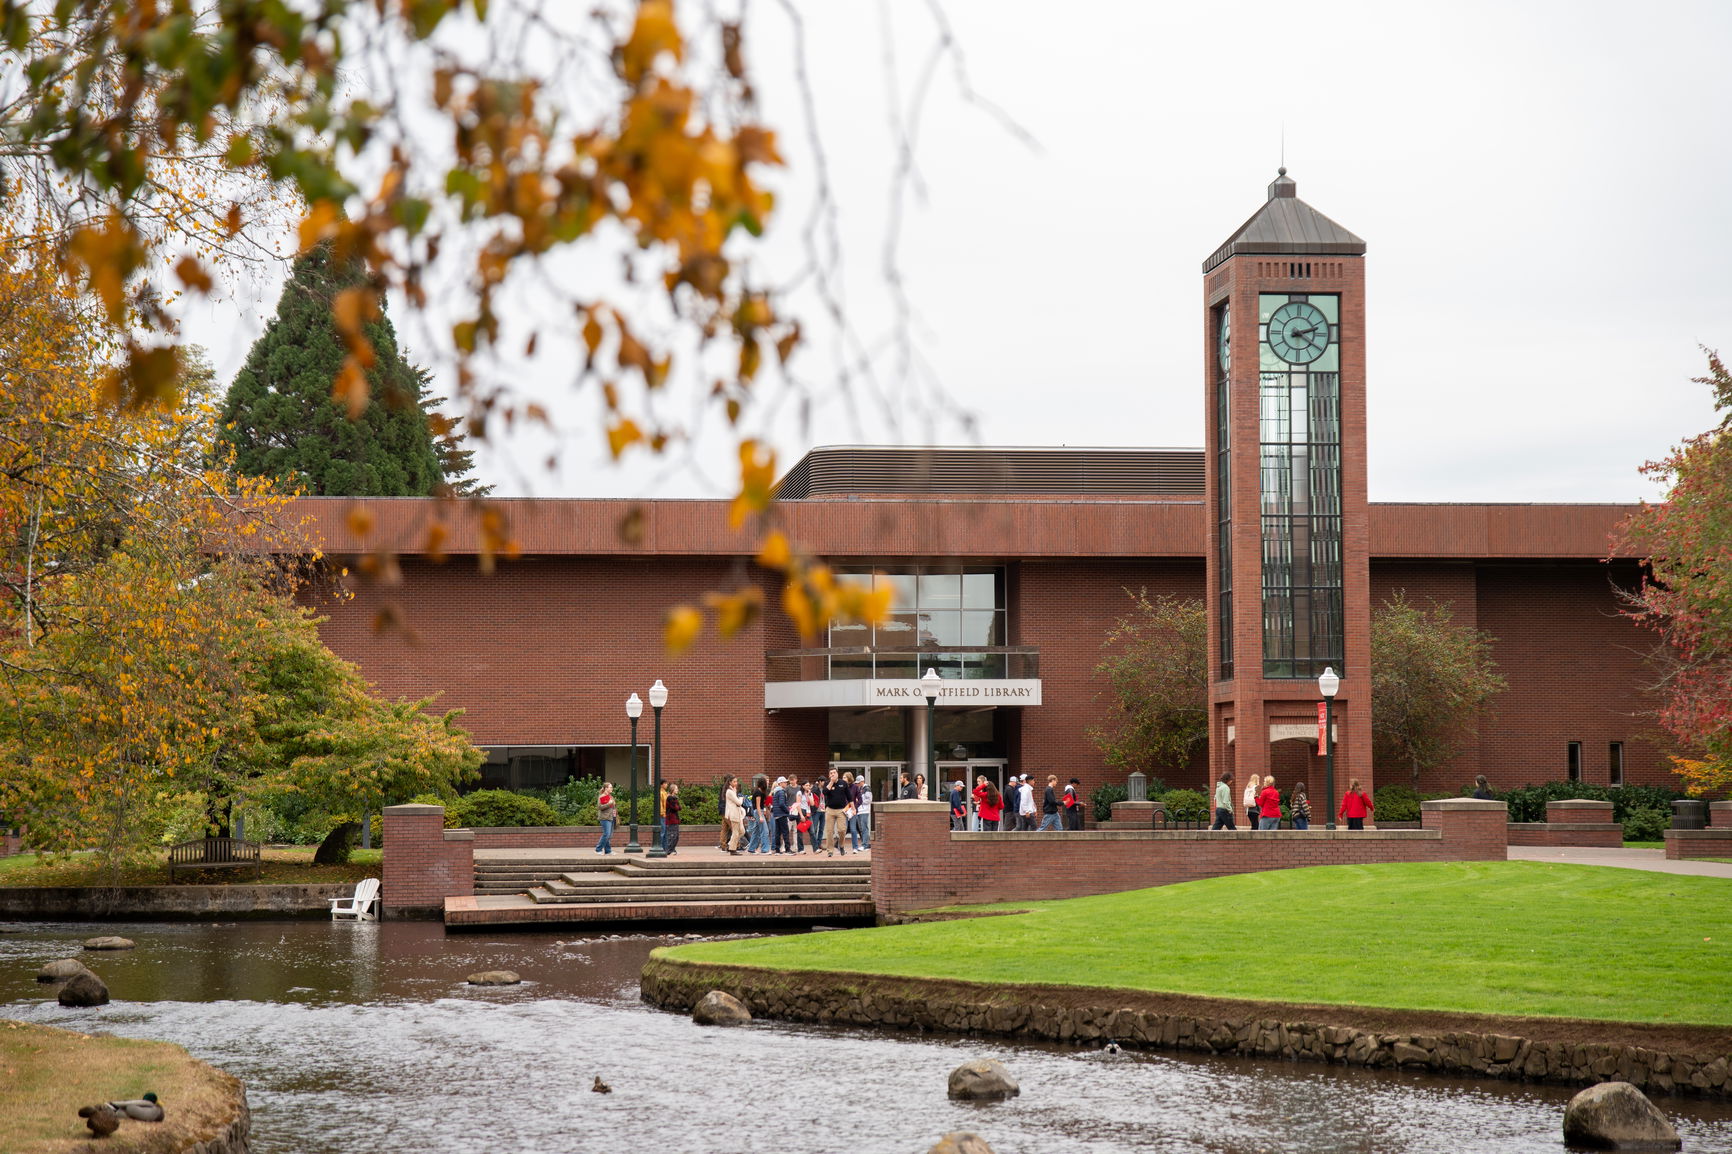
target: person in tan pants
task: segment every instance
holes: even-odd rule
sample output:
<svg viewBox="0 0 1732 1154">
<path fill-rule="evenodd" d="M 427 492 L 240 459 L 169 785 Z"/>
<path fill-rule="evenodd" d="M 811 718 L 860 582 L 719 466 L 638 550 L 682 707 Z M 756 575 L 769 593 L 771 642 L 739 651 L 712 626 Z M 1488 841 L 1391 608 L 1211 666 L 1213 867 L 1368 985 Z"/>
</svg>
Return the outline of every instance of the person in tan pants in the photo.
<svg viewBox="0 0 1732 1154">
<path fill-rule="evenodd" d="M 738 788 L 738 777 L 731 775 L 726 779 L 724 795 L 724 812 L 723 816 L 724 834 L 723 847 L 729 854 L 738 855 L 744 834 L 745 809 Z"/>
<path fill-rule="evenodd" d="M 841 781 L 839 769 L 830 767 L 827 781 L 822 785 L 823 803 L 827 816 L 824 839 L 827 855 L 833 857 L 839 851 L 845 856 L 847 852 L 846 828 L 853 813 L 852 791 L 848 783 Z"/>
</svg>

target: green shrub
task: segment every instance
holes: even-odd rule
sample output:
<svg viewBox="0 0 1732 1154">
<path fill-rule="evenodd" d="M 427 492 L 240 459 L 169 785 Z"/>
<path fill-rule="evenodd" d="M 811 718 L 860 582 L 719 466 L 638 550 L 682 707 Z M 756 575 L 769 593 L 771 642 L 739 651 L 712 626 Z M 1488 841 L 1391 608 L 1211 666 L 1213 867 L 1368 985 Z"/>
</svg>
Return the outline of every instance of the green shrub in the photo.
<svg viewBox="0 0 1732 1154">
<path fill-rule="evenodd" d="M 1633 810 L 1622 819 L 1623 839 L 1627 841 L 1663 841 L 1664 831 L 1671 827 L 1672 815 L 1668 810 L 1650 808 Z"/>
<path fill-rule="evenodd" d="M 1209 798 L 1203 792 L 1187 789 L 1172 789 L 1159 796 L 1165 807 L 1166 820 L 1170 822 L 1211 821 L 1212 807 Z"/>
<path fill-rule="evenodd" d="M 1380 824 L 1388 822 L 1409 822 L 1421 820 L 1421 795 L 1410 786 L 1403 784 L 1391 784 L 1377 786 L 1373 799 L 1375 821 Z"/>
<path fill-rule="evenodd" d="M 1610 800 L 1608 787 L 1566 780 L 1533 785 L 1526 785 L 1508 791 L 1502 796 L 1508 807 L 1510 823 L 1537 823 L 1546 821 L 1545 806 L 1548 801 L 1561 800 Z"/>
<path fill-rule="evenodd" d="M 1091 810 L 1097 820 L 1108 820 L 1112 804 L 1129 799 L 1126 786 L 1121 783 L 1108 783 L 1100 786 L 1091 793 L 1089 799 Z"/>
<path fill-rule="evenodd" d="M 720 786 L 716 785 L 705 785 L 689 784 L 682 781 L 680 785 L 680 798 L 682 802 L 681 824 L 720 824 L 719 807 Z"/>
<path fill-rule="evenodd" d="M 544 790 L 524 790 L 519 792 L 526 796 L 536 797 L 547 802 L 561 818 L 565 824 L 596 824 L 595 811 L 601 785 L 601 778 L 582 778 L 570 777 L 563 784 Z M 578 821 L 587 808 L 589 821 Z"/>
<path fill-rule="evenodd" d="M 1634 813 L 1644 810 L 1659 810 L 1667 816 L 1668 827 L 1671 819 L 1672 803 L 1688 796 L 1684 792 L 1664 787 L 1650 786 L 1621 786 L 1610 789 L 1608 799 L 1614 802 L 1614 819 L 1621 822 Z"/>
<path fill-rule="evenodd" d="M 487 827 L 555 826 L 562 824 L 560 816 L 547 802 L 539 798 L 506 790 L 480 790 L 461 797 L 447 807 L 447 825 L 462 828 Z"/>
</svg>

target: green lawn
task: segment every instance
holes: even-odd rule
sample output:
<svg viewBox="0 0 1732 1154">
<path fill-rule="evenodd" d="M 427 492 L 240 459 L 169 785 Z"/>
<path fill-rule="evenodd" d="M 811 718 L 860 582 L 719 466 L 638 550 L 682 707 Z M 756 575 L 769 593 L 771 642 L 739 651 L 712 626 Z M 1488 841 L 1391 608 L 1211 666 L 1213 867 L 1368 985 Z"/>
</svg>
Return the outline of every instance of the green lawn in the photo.
<svg viewBox="0 0 1732 1154">
<path fill-rule="evenodd" d="M 29 853 L 0 858 L 0 887 L 26 886 L 31 887 L 125 885 L 129 886 L 170 884 L 165 853 L 160 859 L 125 865 L 112 875 L 93 853 L 61 854 L 51 860 Z M 347 865 L 315 866 L 312 861 L 314 846 L 266 846 L 259 881 L 263 884 L 301 884 L 346 883 L 378 875 L 382 850 L 354 850 Z M 251 868 L 176 874 L 175 882 L 210 884 L 254 884 L 254 872 Z"/>
<path fill-rule="evenodd" d="M 672 958 L 793 970 L 828 970 L 1001 982 L 1129 988 L 1240 999 L 1629 1021 L 1732 1025 L 1732 881 L 1531 861 L 1325 867 L 1226 877 L 1146 890 L 1053 902 L 1015 904 L 1026 914 L 684 946 L 667 951 Z"/>
</svg>

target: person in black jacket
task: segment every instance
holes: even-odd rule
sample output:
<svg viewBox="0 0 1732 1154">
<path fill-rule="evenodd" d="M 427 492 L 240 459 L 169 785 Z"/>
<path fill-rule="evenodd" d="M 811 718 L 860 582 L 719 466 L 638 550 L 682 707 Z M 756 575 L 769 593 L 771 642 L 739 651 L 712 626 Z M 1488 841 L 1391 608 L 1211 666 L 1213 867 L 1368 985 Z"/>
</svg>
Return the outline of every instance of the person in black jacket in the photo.
<svg viewBox="0 0 1732 1154">
<path fill-rule="evenodd" d="M 1058 780 L 1056 775 L 1049 775 L 1043 796 L 1042 807 L 1042 819 L 1039 830 L 1056 832 L 1061 831 L 1061 818 L 1058 797 Z"/>
<path fill-rule="evenodd" d="M 853 798 L 850 784 L 841 780 L 839 768 L 833 766 L 829 769 L 828 778 L 822 788 L 824 808 L 827 814 L 824 841 L 827 856 L 834 857 L 838 849 L 845 856 L 847 852 L 845 833 L 853 812 Z"/>
<path fill-rule="evenodd" d="M 770 796 L 770 812 L 773 823 L 773 843 L 772 854 L 789 854 L 793 852 L 790 834 L 790 816 L 792 808 L 792 788 L 786 779 L 779 777 Z"/>
<path fill-rule="evenodd" d="M 967 814 L 965 784 L 961 781 L 954 781 L 951 785 L 948 799 L 952 822 L 952 831 L 962 831 L 966 829 Z"/>
</svg>

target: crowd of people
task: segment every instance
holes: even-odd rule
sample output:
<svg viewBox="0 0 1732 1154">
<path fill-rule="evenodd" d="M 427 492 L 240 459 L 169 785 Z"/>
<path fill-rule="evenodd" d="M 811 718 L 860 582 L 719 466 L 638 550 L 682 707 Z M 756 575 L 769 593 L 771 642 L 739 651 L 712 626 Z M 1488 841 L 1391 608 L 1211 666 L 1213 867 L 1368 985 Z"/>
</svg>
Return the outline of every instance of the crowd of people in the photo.
<svg viewBox="0 0 1732 1154">
<path fill-rule="evenodd" d="M 1298 782 L 1288 797 L 1284 814 L 1282 797 L 1274 776 L 1252 774 L 1242 794 L 1241 802 L 1247 821 L 1247 828 L 1253 830 L 1278 830 L 1285 815 L 1295 830 L 1309 830 L 1312 819 L 1312 810 L 1305 781 Z M 1362 789 L 1360 781 L 1354 777 L 1342 798 L 1335 817 L 1345 820 L 1348 830 L 1363 830 L 1365 819 L 1371 816 L 1374 808 L 1371 796 Z M 1233 804 L 1231 775 L 1223 775 L 1216 784 L 1214 796 L 1214 819 L 1210 830 L 1234 830 L 1238 829 Z"/>
<path fill-rule="evenodd" d="M 1044 789 L 1037 801 L 1035 787 L 1028 774 L 1011 776 L 1002 792 L 986 775 L 979 775 L 971 791 L 962 779 L 950 783 L 948 795 L 953 830 L 1008 831 L 1029 832 L 1079 830 L 1083 828 L 1083 811 L 1079 779 L 1073 778 L 1061 788 L 1057 775 L 1047 775 Z"/>
<path fill-rule="evenodd" d="M 738 776 L 726 777 L 722 794 L 720 848 L 731 855 L 824 853 L 830 857 L 871 849 L 873 792 L 868 777 L 831 767 L 826 778 L 807 780 L 756 775 L 749 790 L 742 791 Z M 1003 790 L 983 773 L 971 788 L 961 779 L 947 785 L 952 830 L 1053 832 L 1082 830 L 1084 809 L 1077 777 L 1061 786 L 1057 775 L 1048 774 L 1038 797 L 1029 774 L 1012 775 Z M 1297 783 L 1284 802 L 1274 776 L 1253 774 L 1239 799 L 1250 830 L 1277 830 L 1285 816 L 1296 830 L 1309 830 L 1313 815 L 1305 781 Z M 669 783 L 661 804 L 660 845 L 670 857 L 678 851 L 683 806 L 677 783 Z M 1358 779 L 1352 779 L 1335 814 L 1351 830 L 1362 830 L 1375 807 Z M 612 834 L 618 823 L 618 806 L 611 783 L 603 783 L 597 805 L 602 832 L 595 853 L 612 854 Z M 1215 784 L 1213 830 L 1238 830 L 1229 774 Z M 903 771 L 892 785 L 896 800 L 911 800 L 926 797 L 926 777 Z"/>
<path fill-rule="evenodd" d="M 737 777 L 728 777 L 723 793 L 720 848 L 731 854 L 795 854 L 823 852 L 831 857 L 870 850 L 873 794 L 868 778 L 832 767 L 826 778 L 803 781 L 780 776 L 772 780 L 759 774 L 748 791 L 742 791 Z"/>
</svg>

